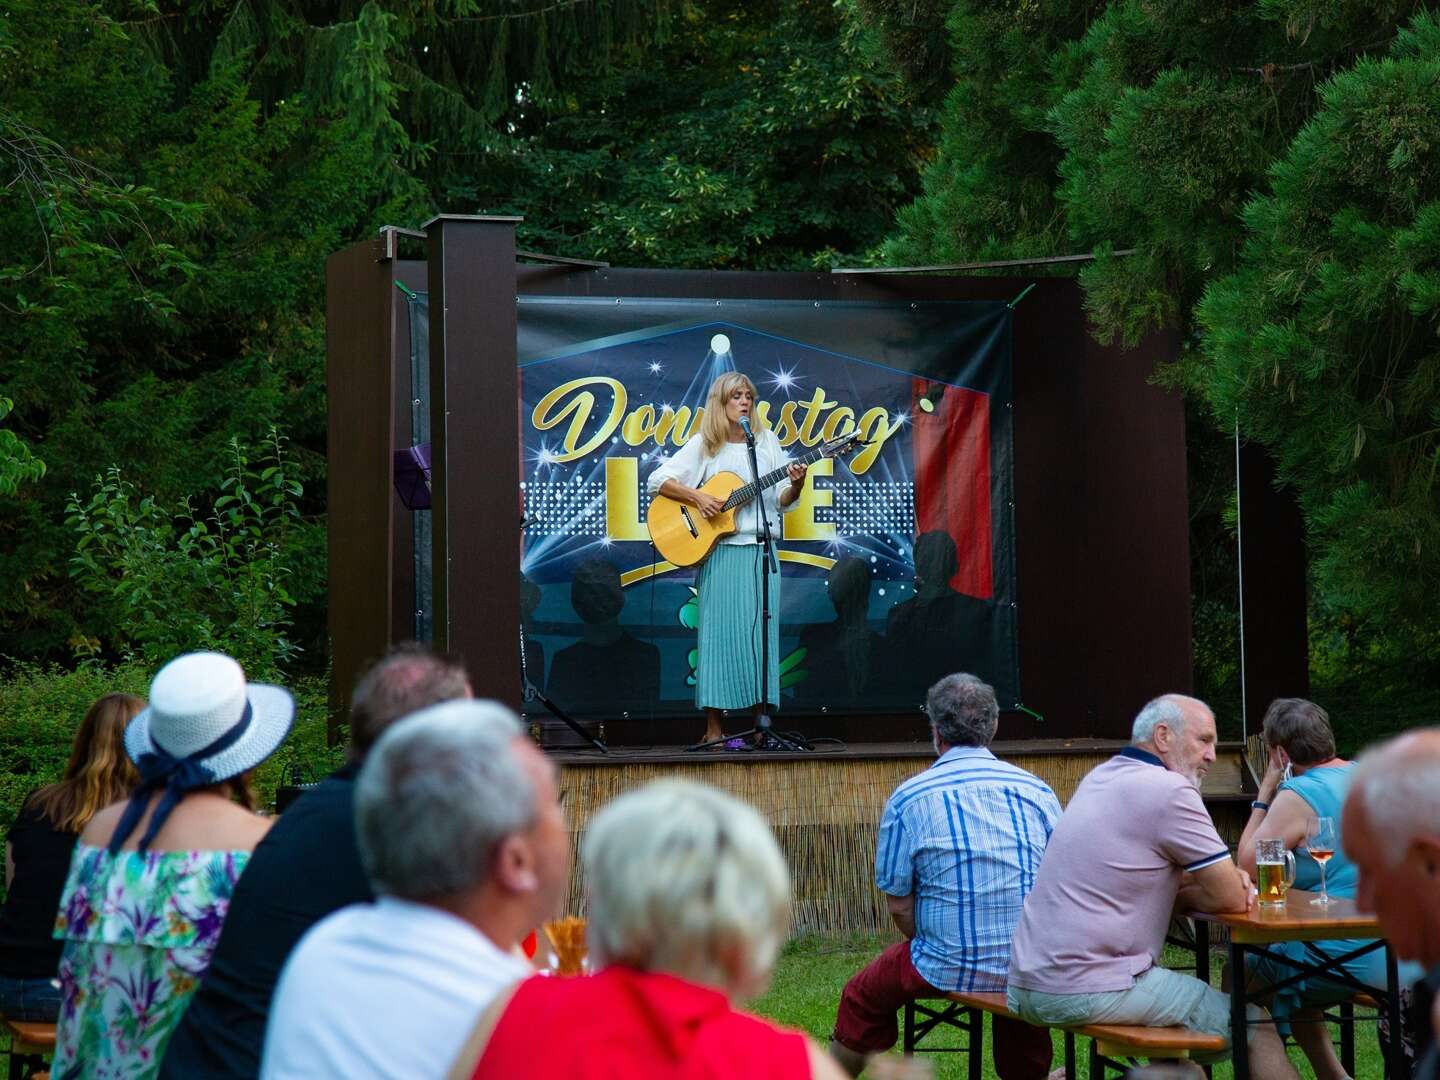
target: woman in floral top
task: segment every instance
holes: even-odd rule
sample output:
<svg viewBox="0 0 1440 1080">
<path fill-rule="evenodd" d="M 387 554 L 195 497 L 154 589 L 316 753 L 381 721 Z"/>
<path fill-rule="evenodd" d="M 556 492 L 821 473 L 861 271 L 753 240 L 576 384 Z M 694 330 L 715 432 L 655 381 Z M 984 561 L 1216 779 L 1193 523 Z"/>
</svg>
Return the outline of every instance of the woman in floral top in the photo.
<svg viewBox="0 0 1440 1080">
<path fill-rule="evenodd" d="M 150 707 L 138 715 L 126 731 L 126 747 L 141 773 L 141 784 L 128 802 L 111 805 L 94 817 L 77 844 L 56 922 L 56 936 L 65 942 L 60 969 L 62 999 L 52 1075 L 58 1078 L 142 1078 L 156 1075 L 167 1042 L 210 962 L 237 880 L 270 822 L 254 813 L 247 775 L 282 743 L 293 719 L 293 701 L 282 688 L 247 683 L 237 662 L 216 653 L 194 653 L 179 657 L 162 668 L 151 685 Z"/>
</svg>

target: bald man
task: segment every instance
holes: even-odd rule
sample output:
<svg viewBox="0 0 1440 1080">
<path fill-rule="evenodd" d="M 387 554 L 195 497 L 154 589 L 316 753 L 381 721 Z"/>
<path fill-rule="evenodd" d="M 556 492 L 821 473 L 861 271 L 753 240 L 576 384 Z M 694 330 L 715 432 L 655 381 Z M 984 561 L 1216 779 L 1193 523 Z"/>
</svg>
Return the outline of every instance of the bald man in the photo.
<svg viewBox="0 0 1440 1080">
<path fill-rule="evenodd" d="M 1398 959 L 1419 961 L 1428 974 L 1415 986 L 1414 1029 L 1421 1046 L 1414 1080 L 1435 1080 L 1440 1063 L 1434 1028 L 1427 1021 L 1440 988 L 1440 727 L 1406 733 L 1367 752 L 1360 759 L 1342 815 L 1342 842 L 1359 873 L 1356 901 L 1360 910 L 1374 912 Z"/>
</svg>

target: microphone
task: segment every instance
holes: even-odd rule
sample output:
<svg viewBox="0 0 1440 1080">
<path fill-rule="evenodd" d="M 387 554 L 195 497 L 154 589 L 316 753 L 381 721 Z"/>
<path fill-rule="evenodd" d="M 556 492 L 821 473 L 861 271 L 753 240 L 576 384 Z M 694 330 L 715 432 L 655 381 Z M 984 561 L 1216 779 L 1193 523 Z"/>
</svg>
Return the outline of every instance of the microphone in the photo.
<svg viewBox="0 0 1440 1080">
<path fill-rule="evenodd" d="M 739 418 L 739 424 L 745 435 L 747 442 L 754 443 L 754 436 L 747 415 L 742 414 Z"/>
</svg>

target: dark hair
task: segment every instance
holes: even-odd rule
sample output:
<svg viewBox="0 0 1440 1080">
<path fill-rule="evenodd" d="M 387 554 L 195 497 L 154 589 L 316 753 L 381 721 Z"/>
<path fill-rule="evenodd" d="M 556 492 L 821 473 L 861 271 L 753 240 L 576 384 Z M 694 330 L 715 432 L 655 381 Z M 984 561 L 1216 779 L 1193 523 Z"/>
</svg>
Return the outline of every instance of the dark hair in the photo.
<svg viewBox="0 0 1440 1080">
<path fill-rule="evenodd" d="M 599 623 L 607 621 L 619 615 L 625 604 L 620 572 L 614 564 L 602 559 L 589 559 L 579 564 L 573 572 L 571 586 L 571 603 L 574 610 L 584 623 Z"/>
<path fill-rule="evenodd" d="M 837 613 L 852 610 L 867 611 L 872 579 L 872 572 L 868 564 L 858 557 L 845 556 L 835 562 L 828 575 L 827 588 L 832 603 Z"/>
<path fill-rule="evenodd" d="M 385 729 L 397 719 L 433 704 L 472 696 L 467 673 L 462 665 L 416 643 L 404 643 L 394 647 L 359 679 L 353 692 L 350 712 L 351 738 L 348 754 L 350 761 L 361 761 Z"/>
<path fill-rule="evenodd" d="M 975 676 L 962 672 L 944 677 L 931 687 L 927 695 L 927 712 L 940 742 L 952 747 L 988 747 L 994 736 L 998 723 L 999 708 L 993 688 Z"/>
<path fill-rule="evenodd" d="M 944 530 L 932 530 L 918 536 L 915 542 L 913 554 L 916 575 L 932 587 L 947 585 L 958 569 L 958 557 L 955 539 Z"/>
<path fill-rule="evenodd" d="M 1336 743 L 1328 715 L 1322 707 L 1306 699 L 1292 698 L 1279 698 L 1272 702 L 1263 720 L 1263 736 L 1267 747 L 1282 747 L 1295 765 L 1305 766 L 1319 764 L 1336 756 Z"/>
<path fill-rule="evenodd" d="M 61 780 L 37 790 L 30 798 L 30 805 L 59 831 L 79 834 L 98 810 L 126 797 L 139 780 L 139 776 L 124 747 L 123 734 L 130 720 L 145 707 L 145 700 L 130 694 L 112 693 L 101 697 L 88 709 L 76 732 L 69 760 Z"/>
</svg>

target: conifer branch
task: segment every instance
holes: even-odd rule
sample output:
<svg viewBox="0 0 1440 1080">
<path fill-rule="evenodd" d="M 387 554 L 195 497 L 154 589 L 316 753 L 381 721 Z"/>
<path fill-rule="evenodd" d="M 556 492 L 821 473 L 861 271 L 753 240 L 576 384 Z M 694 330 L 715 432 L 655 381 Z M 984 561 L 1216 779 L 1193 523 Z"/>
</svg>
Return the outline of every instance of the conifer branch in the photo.
<svg viewBox="0 0 1440 1080">
<path fill-rule="evenodd" d="M 543 7 L 526 11 L 492 15 L 479 16 L 457 17 L 447 20 L 451 23 L 475 24 L 516 20 L 540 16 L 555 11 L 575 8 L 592 2 L 592 0 L 558 0 L 556 2 Z"/>
</svg>

